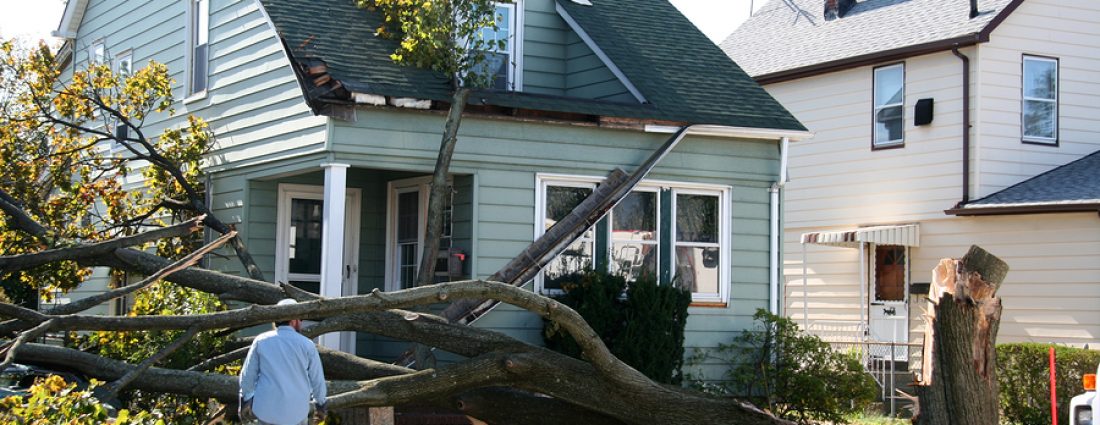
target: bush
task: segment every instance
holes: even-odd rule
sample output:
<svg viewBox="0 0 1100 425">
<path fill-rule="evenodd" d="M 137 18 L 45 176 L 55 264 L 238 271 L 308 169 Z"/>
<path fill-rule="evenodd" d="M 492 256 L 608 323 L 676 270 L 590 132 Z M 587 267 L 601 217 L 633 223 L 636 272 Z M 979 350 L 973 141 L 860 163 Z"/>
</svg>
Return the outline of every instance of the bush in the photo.
<svg viewBox="0 0 1100 425">
<path fill-rule="evenodd" d="M 1050 413 L 1049 356 L 1049 345 L 1037 343 L 1014 343 L 997 345 L 997 371 L 1000 390 L 1000 404 L 1004 421 L 1021 424 L 1052 424 Z M 1059 423 L 1068 423 L 1070 398 L 1084 391 L 1081 385 L 1083 374 L 1094 373 L 1100 361 L 1100 352 L 1070 347 L 1055 346 L 1057 390 Z"/>
<path fill-rule="evenodd" d="M 120 410 L 111 422 L 110 408 L 95 398 L 92 394 L 97 382 L 93 382 L 91 387 L 84 390 L 76 390 L 76 383 L 68 384 L 58 375 L 52 375 L 32 385 L 27 396 L 11 396 L 0 400 L 0 418 L 4 423 L 33 424 L 94 424 L 110 422 L 116 425 L 138 425 L 151 424 L 164 425 L 164 421 L 155 417 L 147 412 L 141 412 L 132 415 L 128 410 Z"/>
<path fill-rule="evenodd" d="M 653 277 L 644 276 L 628 286 L 623 277 L 601 272 L 584 272 L 563 280 L 562 286 L 565 294 L 554 298 L 577 311 L 597 333 L 615 356 L 657 382 L 679 384 L 682 379 L 681 369 L 684 353 L 684 332 L 692 293 L 670 285 L 658 285 Z M 547 347 L 579 359 L 581 351 L 575 340 L 554 323 L 546 322 L 544 329 L 544 339 Z"/>
<path fill-rule="evenodd" d="M 708 351 L 697 351 L 693 357 L 693 363 L 714 358 L 731 365 L 728 383 L 706 386 L 709 391 L 744 397 L 786 419 L 804 423 L 816 421 L 844 422 L 844 416 L 862 412 L 877 396 L 876 382 L 864 369 L 857 353 L 838 353 L 816 336 L 803 333 L 792 320 L 759 309 L 753 317 L 759 324 L 737 337 L 732 344 L 720 344 L 718 348 Z"/>
</svg>

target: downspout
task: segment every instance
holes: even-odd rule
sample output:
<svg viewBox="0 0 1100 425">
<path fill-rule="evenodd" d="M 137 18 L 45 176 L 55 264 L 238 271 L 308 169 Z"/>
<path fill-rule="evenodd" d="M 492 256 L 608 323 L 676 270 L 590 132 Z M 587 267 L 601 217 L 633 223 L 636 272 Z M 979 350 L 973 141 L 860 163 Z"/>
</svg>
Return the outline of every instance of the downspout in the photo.
<svg viewBox="0 0 1100 425">
<path fill-rule="evenodd" d="M 782 233 L 780 222 L 780 198 L 781 190 L 786 181 L 787 175 L 789 138 L 783 137 L 780 144 L 780 168 L 778 177 L 769 190 L 770 194 L 770 267 L 769 298 L 769 311 L 775 315 L 780 315 L 779 302 L 779 286 L 781 269 L 779 264 Z"/>
<path fill-rule="evenodd" d="M 952 49 L 952 53 L 962 61 L 963 68 L 963 79 L 962 96 L 963 110 L 962 114 L 963 120 L 962 145 L 962 197 L 960 202 L 954 208 L 960 208 L 969 202 L 970 146 L 970 76 L 970 59 L 959 51 L 959 45 L 955 44 Z"/>
</svg>

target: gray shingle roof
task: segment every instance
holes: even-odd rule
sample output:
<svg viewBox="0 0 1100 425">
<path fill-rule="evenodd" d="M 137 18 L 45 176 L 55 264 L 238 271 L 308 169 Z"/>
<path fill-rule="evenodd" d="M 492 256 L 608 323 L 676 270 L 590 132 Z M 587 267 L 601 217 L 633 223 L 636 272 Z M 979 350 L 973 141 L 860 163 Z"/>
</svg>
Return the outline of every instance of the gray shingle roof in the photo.
<svg viewBox="0 0 1100 425">
<path fill-rule="evenodd" d="M 1018 0 L 978 0 L 979 15 L 971 20 L 968 0 L 860 0 L 841 18 L 825 21 L 824 16 L 824 0 L 771 0 L 721 43 L 721 48 L 752 76 L 758 78 L 786 71 L 808 68 L 870 55 L 955 39 L 972 38 L 976 43 L 978 33 L 996 24 L 1002 14 L 1011 12 Z"/>
<path fill-rule="evenodd" d="M 507 107 L 617 117 L 675 121 L 687 123 L 805 131 L 803 126 L 701 33 L 666 0 L 591 0 L 592 6 L 582 6 L 567 0 L 556 0 L 595 41 L 650 103 L 642 104 L 494 91 L 481 91 L 471 96 L 471 102 Z M 443 76 L 433 72 L 396 65 L 388 58 L 396 43 L 373 35 L 380 18 L 366 10 L 357 8 L 352 0 L 261 0 L 262 5 L 286 43 L 293 59 L 319 58 L 327 64 L 329 74 L 353 92 L 444 101 L 450 100 L 448 82 Z"/>
<path fill-rule="evenodd" d="M 1047 205 L 1100 204 L 1100 150 L 1089 155 L 1024 181 L 978 200 L 966 204 L 962 209 L 992 208 Z"/>
</svg>

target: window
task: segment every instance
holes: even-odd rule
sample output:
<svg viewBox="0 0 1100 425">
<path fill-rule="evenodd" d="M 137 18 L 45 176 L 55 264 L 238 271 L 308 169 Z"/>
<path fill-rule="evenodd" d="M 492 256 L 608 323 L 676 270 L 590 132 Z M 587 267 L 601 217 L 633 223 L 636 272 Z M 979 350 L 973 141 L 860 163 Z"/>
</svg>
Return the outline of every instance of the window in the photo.
<svg viewBox="0 0 1100 425">
<path fill-rule="evenodd" d="M 190 50 L 190 84 L 188 90 L 189 96 L 203 92 L 207 89 L 209 50 L 208 42 L 209 24 L 209 9 L 208 0 L 190 0 L 190 21 L 189 25 L 190 31 L 189 40 Z"/>
<path fill-rule="evenodd" d="M 579 271 L 606 267 L 609 272 L 623 275 L 629 283 L 647 275 L 656 277 L 662 284 L 675 283 L 692 290 L 694 301 L 722 303 L 727 299 L 729 270 L 728 213 L 725 204 L 729 198 L 727 188 L 687 183 L 645 181 L 618 203 L 608 216 L 588 230 L 545 268 L 537 286 L 541 292 L 554 293 L 561 290 L 561 278 Z M 540 178 L 539 217 L 543 225 L 536 236 L 540 236 L 553 225 L 564 218 L 594 190 L 597 180 L 566 176 L 555 176 L 545 180 Z"/>
<path fill-rule="evenodd" d="M 480 38 L 489 44 L 484 64 L 492 76 L 491 88 L 501 90 L 520 90 L 520 85 L 517 78 L 519 55 L 518 51 L 521 43 L 515 42 L 522 39 L 518 36 L 520 28 L 517 10 L 522 11 L 522 7 L 517 7 L 518 3 L 501 3 L 496 5 L 497 29 L 486 28 L 481 31 Z M 496 42 L 502 42 L 502 46 Z"/>
<path fill-rule="evenodd" d="M 903 128 L 904 124 L 904 64 L 896 64 L 873 69 L 874 80 L 873 139 L 873 148 L 897 146 L 904 144 Z"/>
<path fill-rule="evenodd" d="M 556 292 L 561 289 L 559 280 L 564 277 L 577 272 L 595 267 L 595 229 L 588 229 L 556 258 L 544 268 L 542 286 L 544 291 Z M 542 199 L 542 205 L 541 214 L 543 226 L 539 235 L 543 234 L 559 221 L 568 216 L 570 212 L 592 193 L 595 183 L 557 181 L 555 182 L 545 182 L 541 189 Z"/>
<path fill-rule="evenodd" d="M 116 73 L 122 76 L 130 76 L 133 72 L 133 65 L 132 52 L 128 50 L 117 55 L 115 62 L 115 69 Z"/>
<path fill-rule="evenodd" d="M 89 48 L 89 62 L 97 64 L 101 64 L 105 62 L 106 58 L 106 50 L 104 40 L 100 40 L 93 43 Z"/>
<path fill-rule="evenodd" d="M 388 229 L 386 287 L 387 292 L 416 286 L 416 282 L 427 221 L 427 206 L 429 201 L 431 176 L 393 181 L 389 183 Z M 450 281 L 448 249 L 453 246 L 453 185 L 449 182 L 448 195 L 444 197 L 443 214 L 443 223 L 435 272 L 435 282 Z"/>
<path fill-rule="evenodd" d="M 875 246 L 875 291 L 874 295 L 876 301 L 904 301 L 906 289 L 906 248 L 902 246 Z"/>
<path fill-rule="evenodd" d="M 1032 142 L 1053 144 L 1057 143 L 1058 133 L 1058 59 L 1024 55 L 1023 59 L 1022 110 L 1023 121 L 1022 130 L 1024 142 Z"/>
</svg>

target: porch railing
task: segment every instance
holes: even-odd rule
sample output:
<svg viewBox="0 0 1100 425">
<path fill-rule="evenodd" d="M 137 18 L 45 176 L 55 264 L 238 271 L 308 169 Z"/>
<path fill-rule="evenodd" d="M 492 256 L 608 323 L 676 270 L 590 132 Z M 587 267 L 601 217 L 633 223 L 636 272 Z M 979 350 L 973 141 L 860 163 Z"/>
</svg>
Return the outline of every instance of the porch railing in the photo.
<svg viewBox="0 0 1100 425">
<path fill-rule="evenodd" d="M 913 378 L 920 375 L 922 348 L 921 344 L 902 342 L 873 340 L 867 330 L 866 324 L 853 321 L 812 321 L 807 329 L 809 333 L 816 335 L 831 346 L 833 350 L 857 356 L 867 371 L 873 378 L 880 388 L 880 397 L 892 417 L 897 415 L 899 403 L 908 399 L 896 390 L 912 385 Z M 904 360 L 898 360 L 898 352 L 905 352 Z"/>
</svg>

